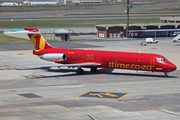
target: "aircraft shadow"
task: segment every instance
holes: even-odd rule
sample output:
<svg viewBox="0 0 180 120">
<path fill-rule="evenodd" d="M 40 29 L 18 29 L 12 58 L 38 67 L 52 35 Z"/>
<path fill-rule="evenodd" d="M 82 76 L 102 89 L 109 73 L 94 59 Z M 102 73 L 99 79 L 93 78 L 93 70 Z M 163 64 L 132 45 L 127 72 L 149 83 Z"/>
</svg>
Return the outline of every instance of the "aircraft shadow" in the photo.
<svg viewBox="0 0 180 120">
<path fill-rule="evenodd" d="M 84 71 L 84 73 L 82 74 L 78 74 L 76 73 L 76 69 L 56 69 L 44 68 L 40 68 L 49 72 L 53 72 L 64 73 L 68 73 L 70 74 L 59 75 L 47 76 L 43 76 L 40 78 L 44 78 L 59 77 L 74 76 L 83 76 L 90 75 L 94 74 L 92 75 L 97 74 L 97 75 L 100 74 L 106 74 L 113 75 L 128 76 L 132 76 L 145 77 L 149 77 L 162 78 L 166 78 L 162 73 L 162 75 L 158 75 L 154 74 L 155 75 L 149 74 L 147 73 L 149 72 L 141 73 L 143 72 L 139 73 L 138 72 L 136 73 L 123 73 L 111 72 L 115 69 L 104 68 L 102 69 L 98 69 L 97 72 Z M 168 76 L 167 78 L 179 78 L 176 76 Z"/>
</svg>

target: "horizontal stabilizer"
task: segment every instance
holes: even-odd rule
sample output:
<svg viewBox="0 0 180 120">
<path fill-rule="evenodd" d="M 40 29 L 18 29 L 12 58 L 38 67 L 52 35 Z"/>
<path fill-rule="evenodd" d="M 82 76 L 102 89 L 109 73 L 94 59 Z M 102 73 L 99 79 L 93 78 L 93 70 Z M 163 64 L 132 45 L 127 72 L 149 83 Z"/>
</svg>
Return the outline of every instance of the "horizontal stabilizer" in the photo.
<svg viewBox="0 0 180 120">
<path fill-rule="evenodd" d="M 46 49 L 53 48 L 43 37 L 40 32 L 37 28 L 24 28 L 24 29 L 10 30 L 13 32 L 4 32 L 4 34 L 27 34 L 34 46 L 36 50 L 41 50 Z"/>
<path fill-rule="evenodd" d="M 33 32 L 25 30 L 24 31 L 20 31 L 8 32 L 4 32 L 4 34 L 40 34 L 40 32 Z"/>
</svg>

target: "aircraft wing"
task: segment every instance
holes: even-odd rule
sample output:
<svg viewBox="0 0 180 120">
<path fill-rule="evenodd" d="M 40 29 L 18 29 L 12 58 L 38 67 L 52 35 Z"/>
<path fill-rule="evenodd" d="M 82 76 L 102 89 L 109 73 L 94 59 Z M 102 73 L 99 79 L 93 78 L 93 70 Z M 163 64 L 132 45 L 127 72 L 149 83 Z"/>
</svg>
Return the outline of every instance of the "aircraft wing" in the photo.
<svg viewBox="0 0 180 120">
<path fill-rule="evenodd" d="M 32 68 L 30 69 L 35 68 L 44 68 L 57 67 L 84 67 L 95 66 L 99 66 L 102 64 L 96 63 L 80 63 L 76 64 L 64 64 L 50 65 L 45 65 L 37 66 L 33 66 L 23 67 L 26 68 Z"/>
</svg>

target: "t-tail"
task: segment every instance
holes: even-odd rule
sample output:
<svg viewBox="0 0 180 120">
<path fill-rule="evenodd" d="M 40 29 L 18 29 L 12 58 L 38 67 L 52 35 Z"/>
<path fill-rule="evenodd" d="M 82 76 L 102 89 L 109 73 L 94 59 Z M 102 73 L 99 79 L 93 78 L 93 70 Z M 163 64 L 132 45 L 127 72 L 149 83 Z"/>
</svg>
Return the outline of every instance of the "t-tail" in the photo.
<svg viewBox="0 0 180 120">
<path fill-rule="evenodd" d="M 51 48 L 53 48 L 43 37 L 40 32 L 37 28 L 24 28 L 25 31 L 27 31 L 27 33 L 34 46 L 36 50 L 41 50 Z"/>
</svg>

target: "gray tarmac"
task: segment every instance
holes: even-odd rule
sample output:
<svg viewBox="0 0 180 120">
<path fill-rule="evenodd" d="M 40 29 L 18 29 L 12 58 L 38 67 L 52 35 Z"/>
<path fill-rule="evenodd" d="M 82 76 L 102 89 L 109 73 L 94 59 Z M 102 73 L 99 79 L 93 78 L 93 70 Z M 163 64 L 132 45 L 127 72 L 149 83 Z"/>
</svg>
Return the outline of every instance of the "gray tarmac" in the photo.
<svg viewBox="0 0 180 120">
<path fill-rule="evenodd" d="M 88 68 L 84 68 L 85 72 L 83 75 L 76 75 L 76 69 L 63 68 L 39 69 L 26 69 L 22 67 L 25 66 L 42 65 L 53 64 L 53 63 L 44 61 L 33 55 L 31 49 L 35 49 L 32 44 L 19 44 L 11 45 L 1 44 L 0 49 L 0 120 L 80 120 L 91 120 L 86 114 L 88 113 L 95 117 L 98 120 L 176 120 L 180 120 L 180 73 L 180 62 L 179 64 L 180 43 L 173 43 L 171 38 L 158 38 L 159 42 L 158 44 L 149 44 L 146 46 L 140 46 L 142 39 L 109 40 L 92 40 L 76 42 L 64 42 L 50 43 L 50 44 L 65 48 L 94 49 L 100 50 L 123 51 L 136 52 L 155 53 L 160 54 L 166 57 L 177 66 L 177 70 L 169 74 L 168 78 L 163 77 L 163 73 L 156 73 L 126 70 L 120 70 L 100 69 L 95 73 L 91 73 Z M 119 99 L 114 99 L 110 93 L 129 93 Z M 92 92 L 99 92 L 95 94 L 88 94 L 91 96 L 81 97 L 89 91 Z M 105 96 L 110 97 L 105 100 Z"/>
<path fill-rule="evenodd" d="M 120 14 L 119 16 L 115 15 L 109 16 L 73 16 L 65 17 L 67 16 L 61 17 L 63 16 L 55 17 L 45 17 L 47 16 L 58 15 L 71 14 L 88 13 L 119 13 L 116 11 L 125 11 L 126 9 L 125 5 L 124 7 L 116 8 L 118 6 L 112 6 L 112 8 L 107 7 L 103 7 L 106 9 L 99 9 L 93 8 L 95 9 L 79 10 L 74 10 L 56 11 L 46 11 L 40 12 L 42 11 L 34 12 L 1 12 L 0 15 L 0 20 L 57 20 L 82 19 L 115 19 L 124 18 L 128 17 L 126 15 L 121 16 L 121 12 L 119 12 Z M 158 4 L 143 6 L 135 6 L 135 5 L 129 10 L 133 9 L 134 10 L 140 10 L 158 8 L 176 7 L 180 5 L 180 3 L 170 3 L 168 4 Z M 179 17 L 179 15 L 175 13 L 178 12 L 176 10 L 174 14 L 169 15 L 164 14 L 160 15 L 130 15 L 130 18 L 142 18 L 165 17 L 170 17 L 174 16 L 175 17 Z M 169 11 L 164 11 L 165 13 L 169 13 Z M 148 11 L 147 13 L 143 13 L 145 14 L 149 14 Z M 153 12 L 151 13 L 153 14 Z M 155 11 L 154 13 L 156 13 Z"/>
<path fill-rule="evenodd" d="M 0 20 L 4 21 L 8 20 L 7 21 L 24 20 L 74 20 L 89 19 L 125 19 L 128 17 L 125 15 L 111 15 L 101 16 L 103 15 L 95 16 L 69 16 L 65 17 L 67 16 L 53 17 L 45 17 L 29 16 L 27 17 L 23 16 L 19 17 L 18 15 L 16 16 L 10 16 L 8 15 L 7 17 L 3 17 L 1 18 L 0 16 Z M 130 15 L 130 18 L 153 18 L 166 17 L 170 17 L 174 16 L 176 17 L 180 17 L 180 15 L 176 13 L 175 14 L 171 15 L 173 14 L 169 15 L 168 14 L 166 15 L 167 14 L 163 15 Z"/>
</svg>

